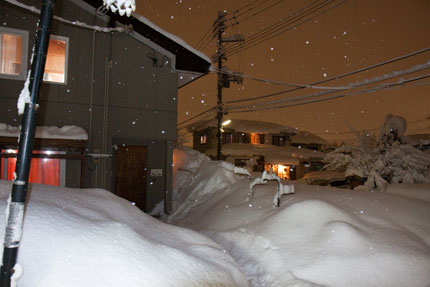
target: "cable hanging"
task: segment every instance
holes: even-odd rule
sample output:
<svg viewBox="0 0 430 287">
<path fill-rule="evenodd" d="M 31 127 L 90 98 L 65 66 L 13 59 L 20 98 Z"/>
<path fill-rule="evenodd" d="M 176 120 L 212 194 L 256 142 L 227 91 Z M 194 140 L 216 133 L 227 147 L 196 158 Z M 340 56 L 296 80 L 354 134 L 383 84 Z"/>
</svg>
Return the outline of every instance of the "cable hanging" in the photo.
<svg viewBox="0 0 430 287">
<path fill-rule="evenodd" d="M 278 106 L 269 107 L 261 108 L 249 108 L 251 107 L 245 108 L 235 108 L 225 107 L 225 110 L 230 113 L 247 112 L 266 111 L 285 108 L 295 106 L 299 106 L 314 103 L 326 101 L 341 98 L 358 95 L 376 92 L 380 90 L 385 89 L 396 87 L 403 87 L 405 84 L 423 79 L 430 78 L 430 73 L 425 75 L 416 77 L 405 80 L 406 79 L 401 79 L 397 82 L 394 82 L 372 87 L 355 92 L 347 94 L 336 95 L 329 97 L 321 99 L 315 99 L 300 103 L 295 103 Z"/>
<path fill-rule="evenodd" d="M 310 15 L 330 4 L 335 1 L 330 1 L 326 3 L 312 11 L 308 12 L 299 19 L 294 21 L 290 23 L 286 22 L 278 27 L 273 28 L 271 32 L 266 34 L 259 35 L 259 37 L 249 40 L 244 43 L 245 50 L 252 48 L 282 34 L 298 27 L 330 11 L 347 2 L 349 0 L 344 0 L 339 3 L 324 10 L 310 17 L 307 17 Z M 226 57 L 234 55 L 239 52 L 236 46 L 226 51 Z M 294 23 L 299 20 L 302 21 L 298 23 Z"/>
<path fill-rule="evenodd" d="M 349 72 L 319 81 L 314 82 L 305 86 L 313 86 L 317 85 L 331 81 L 340 79 L 349 76 L 379 67 L 399 61 L 414 56 L 430 51 L 430 47 L 422 49 L 394 58 L 372 65 Z M 228 101 L 225 103 L 229 104 L 256 100 L 275 96 L 295 91 L 304 88 L 300 87 L 295 88 L 286 90 L 266 95 L 254 97 L 244 98 L 246 99 L 240 99 Z"/>
</svg>

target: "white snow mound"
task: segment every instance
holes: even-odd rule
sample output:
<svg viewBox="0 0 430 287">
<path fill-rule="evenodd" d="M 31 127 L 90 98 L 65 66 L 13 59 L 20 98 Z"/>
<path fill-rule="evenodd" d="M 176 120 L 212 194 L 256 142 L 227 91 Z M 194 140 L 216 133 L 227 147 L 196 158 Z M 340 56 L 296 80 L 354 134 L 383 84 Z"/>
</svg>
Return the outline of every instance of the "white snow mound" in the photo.
<svg viewBox="0 0 430 287">
<path fill-rule="evenodd" d="M 430 286 L 430 203 L 415 196 L 411 198 L 407 189 L 416 189 L 416 185 L 396 187 L 405 190 L 398 195 L 390 193 L 355 191 L 333 188 L 295 184 L 295 193 L 282 196 L 280 208 L 274 208 L 272 199 L 276 191 L 276 183 L 256 186 L 254 190 L 254 198 L 250 201 L 246 201 L 250 180 L 245 178 L 232 180 L 222 186 L 210 184 L 198 184 L 208 182 L 224 182 L 224 178 L 230 178 L 230 171 L 218 162 L 201 163 L 194 176 L 199 182 L 185 182 L 177 189 L 189 196 L 184 199 L 179 195 L 178 209 L 167 220 L 181 226 L 187 227 L 206 234 L 226 249 L 241 267 L 251 285 L 256 287 L 295 286 L 331 286 L 335 287 L 376 286 Z M 184 150 L 190 161 L 195 154 Z M 430 192 L 429 188 L 421 186 L 421 196 L 425 191 Z"/>
<path fill-rule="evenodd" d="M 203 235 L 178 227 L 167 225 L 143 213 L 129 202 L 101 189 L 69 189 L 33 184 L 25 219 L 23 236 L 19 253 L 18 261 L 23 267 L 23 275 L 18 282 L 19 287 L 90 287 L 125 286 L 129 287 L 154 286 L 247 286 L 247 282 L 233 260 L 215 243 Z M 0 206 L 4 211 L 11 187 L 11 182 L 0 181 Z M 0 211 L 0 222 L 5 222 L 5 213 Z M 0 237 L 4 238 L 4 225 L 1 226 Z"/>
</svg>

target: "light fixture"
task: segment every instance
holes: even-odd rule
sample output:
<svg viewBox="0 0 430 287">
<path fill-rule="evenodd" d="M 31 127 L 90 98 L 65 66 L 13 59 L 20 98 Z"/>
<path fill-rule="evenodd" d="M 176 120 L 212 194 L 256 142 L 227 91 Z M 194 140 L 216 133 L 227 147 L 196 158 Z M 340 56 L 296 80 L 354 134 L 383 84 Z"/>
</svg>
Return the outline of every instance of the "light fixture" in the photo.
<svg viewBox="0 0 430 287">
<path fill-rule="evenodd" d="M 231 120 L 227 120 L 223 122 L 222 125 L 223 126 L 229 125 L 231 122 Z"/>
</svg>

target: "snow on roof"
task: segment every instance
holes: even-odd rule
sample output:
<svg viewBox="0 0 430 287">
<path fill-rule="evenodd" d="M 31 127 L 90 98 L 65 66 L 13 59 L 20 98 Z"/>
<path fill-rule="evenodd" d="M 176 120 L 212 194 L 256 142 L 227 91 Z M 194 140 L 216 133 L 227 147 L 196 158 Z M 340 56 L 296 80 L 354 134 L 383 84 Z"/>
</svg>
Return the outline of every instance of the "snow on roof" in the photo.
<svg viewBox="0 0 430 287">
<path fill-rule="evenodd" d="M 218 161 L 200 161 L 200 165 L 195 168 L 194 180 L 182 181 L 176 180 L 183 185 L 174 187 L 189 196 L 178 197 L 174 205 L 178 206 L 165 221 L 202 232 L 220 244 L 238 263 L 249 280 L 251 286 L 430 286 L 430 255 L 428 247 L 430 240 L 429 202 L 415 198 L 407 197 L 409 190 L 417 185 L 398 186 L 398 193 L 356 191 L 336 188 L 295 184 L 295 193 L 282 196 L 280 208 L 273 208 L 273 198 L 276 192 L 276 185 L 259 185 L 254 191 L 254 196 L 251 201 L 247 200 L 251 181 L 244 177 L 234 176 L 234 167 Z M 189 157 L 184 163 L 193 162 L 193 155 L 187 153 L 188 148 L 185 152 Z M 188 173 L 178 171 L 177 179 Z M 428 194 L 430 190 L 423 186 L 421 190 Z M 219 184 L 228 180 L 229 184 Z"/>
<path fill-rule="evenodd" d="M 209 63 L 211 63 L 211 61 L 209 57 L 202 52 L 192 47 L 183 40 L 177 36 L 167 32 L 158 26 L 156 25 L 145 17 L 135 12 L 131 15 L 135 18 L 141 22 L 149 26 L 153 29 L 162 34 L 168 38 L 182 46 L 188 50 L 201 58 L 202 58 Z"/>
<path fill-rule="evenodd" d="M 316 135 L 305 131 L 298 131 L 297 134 L 291 137 L 291 142 L 294 144 L 319 144 L 323 145 L 328 143 L 327 141 Z"/>
<path fill-rule="evenodd" d="M 268 122 L 247 120 L 237 119 L 232 119 L 230 123 L 223 128 L 228 129 L 232 129 L 236 131 L 236 132 L 253 133 L 297 133 L 296 129 L 286 126 Z M 217 119 L 211 119 L 213 120 L 199 122 L 190 127 L 190 131 L 203 129 L 207 127 L 217 127 Z"/>
<path fill-rule="evenodd" d="M 248 144 L 235 143 L 231 144 L 224 144 L 222 147 L 222 155 L 250 157 L 263 155 L 267 164 L 285 164 L 296 165 L 303 161 L 316 160 L 321 160 L 325 157 L 325 153 L 304 148 L 299 148 L 292 146 L 279 146 L 260 144 Z M 207 151 L 205 153 L 211 156 L 216 156 L 217 150 L 214 148 Z"/>
<path fill-rule="evenodd" d="M 36 131 L 35 138 L 53 139 L 60 139 L 83 140 L 88 140 L 88 134 L 83 128 L 76 126 L 70 125 L 72 126 L 55 127 L 57 126 L 37 126 Z M 20 127 L 13 126 L 2 123 L 0 123 L 0 136 L 7 137 L 19 137 L 20 133 Z"/>
<path fill-rule="evenodd" d="M 119 197 L 108 191 L 100 189 L 74 189 L 32 184 L 30 200 L 26 209 L 24 230 L 17 261 L 23 268 L 23 274 L 17 285 L 23 287 L 96 287 L 119 286 L 135 287 L 148 286 L 247 286 L 246 279 L 230 256 L 224 253 L 222 248 L 205 236 L 190 230 L 165 224 L 144 213 L 128 201 Z M 11 182 L 0 180 L 0 209 L 5 210 L 11 187 Z M 0 236 L 4 237 L 5 212 L 0 212 Z"/>
<path fill-rule="evenodd" d="M 408 143 L 409 143 L 414 146 L 426 145 L 430 145 L 430 134 L 414 134 L 412 135 L 408 135 L 407 138 Z"/>
</svg>

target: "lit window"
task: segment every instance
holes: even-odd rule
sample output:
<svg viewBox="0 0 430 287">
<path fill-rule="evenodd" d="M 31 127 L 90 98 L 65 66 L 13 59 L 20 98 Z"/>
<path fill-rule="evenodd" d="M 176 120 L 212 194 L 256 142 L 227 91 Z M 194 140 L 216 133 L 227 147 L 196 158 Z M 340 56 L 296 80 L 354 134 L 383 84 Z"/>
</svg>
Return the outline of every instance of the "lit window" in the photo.
<svg viewBox="0 0 430 287">
<path fill-rule="evenodd" d="M 200 137 L 200 144 L 206 144 L 207 142 L 207 138 L 206 134 L 202 135 Z"/>
<path fill-rule="evenodd" d="M 28 32 L 26 31 L 8 28 L 4 27 L 0 27 L 0 78 L 14 79 L 21 80 L 25 80 L 26 76 L 27 68 L 28 42 Z"/>
<path fill-rule="evenodd" d="M 45 68 L 43 79 L 46 82 L 62 83 L 66 84 L 67 82 L 68 51 L 68 44 L 69 40 L 67 37 L 53 36 L 53 34 L 50 38 Z"/>
<path fill-rule="evenodd" d="M 32 158 L 30 171 L 29 178 L 29 183 L 37 183 L 58 186 L 65 186 L 65 168 L 66 168 L 64 159 L 48 158 Z M 17 159 L 13 157 L 1 158 L 0 171 L 0 179 L 7 180 L 13 180 L 15 168 Z M 63 152 L 40 151 L 35 150 L 32 152 L 39 154 L 48 154 L 46 155 L 61 153 Z M 1 150 L 2 153 L 17 153 L 17 150 Z"/>
</svg>

